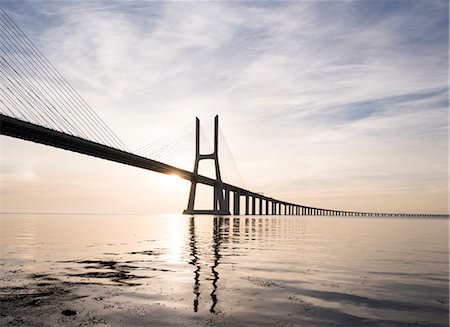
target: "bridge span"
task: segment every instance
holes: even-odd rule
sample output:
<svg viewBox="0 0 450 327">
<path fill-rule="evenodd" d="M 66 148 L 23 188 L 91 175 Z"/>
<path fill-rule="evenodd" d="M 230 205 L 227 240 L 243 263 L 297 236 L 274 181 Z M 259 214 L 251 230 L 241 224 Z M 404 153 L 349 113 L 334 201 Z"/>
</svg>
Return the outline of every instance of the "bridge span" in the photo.
<svg viewBox="0 0 450 327">
<path fill-rule="evenodd" d="M 405 213 L 382 213 L 349 211 L 320 208 L 292 203 L 270 197 L 233 185 L 170 165 L 82 138 L 28 122 L 0 114 L 0 134 L 66 150 L 144 169 L 168 175 L 176 175 L 194 184 L 198 183 L 210 186 L 216 189 L 220 186 L 220 191 L 223 196 L 223 207 L 218 208 L 216 195 L 213 210 L 189 210 L 189 206 L 185 213 L 192 214 L 212 214 L 227 215 L 232 214 L 237 215 L 241 214 L 248 215 L 309 215 L 332 216 L 395 216 L 400 217 L 423 216 L 437 216 L 429 215 Z M 245 198 L 243 207 L 241 211 L 241 198 Z"/>
</svg>

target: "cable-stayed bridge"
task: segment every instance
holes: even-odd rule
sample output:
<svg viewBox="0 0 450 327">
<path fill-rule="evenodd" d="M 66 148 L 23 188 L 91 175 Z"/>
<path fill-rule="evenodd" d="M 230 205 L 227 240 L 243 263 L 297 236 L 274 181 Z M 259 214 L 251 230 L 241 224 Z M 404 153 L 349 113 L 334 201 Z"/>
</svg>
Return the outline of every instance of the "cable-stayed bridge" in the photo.
<svg viewBox="0 0 450 327">
<path fill-rule="evenodd" d="M 424 216 L 420 214 L 394 213 L 358 212 L 314 207 L 280 200 L 226 182 L 222 178 L 219 162 L 219 123 L 217 115 L 214 121 L 214 138 L 212 152 L 200 153 L 200 121 L 196 119 L 195 133 L 183 138 L 182 141 L 195 141 L 194 171 L 186 170 L 150 157 L 142 155 L 130 151 L 118 137 L 64 78 L 45 56 L 4 11 L 0 9 L 0 134 L 75 152 L 170 175 L 176 175 L 191 182 L 191 186 L 187 208 L 183 212 L 187 214 L 248 215 L 321 215 L 346 216 Z M 214 195 L 211 210 L 198 210 L 194 208 L 197 188 L 197 183 L 211 186 Z M 199 174 L 199 164 L 201 160 L 214 160 L 215 179 Z M 169 155 L 176 156 L 182 153 L 179 143 Z M 145 153 L 152 146 L 141 149 Z"/>
</svg>

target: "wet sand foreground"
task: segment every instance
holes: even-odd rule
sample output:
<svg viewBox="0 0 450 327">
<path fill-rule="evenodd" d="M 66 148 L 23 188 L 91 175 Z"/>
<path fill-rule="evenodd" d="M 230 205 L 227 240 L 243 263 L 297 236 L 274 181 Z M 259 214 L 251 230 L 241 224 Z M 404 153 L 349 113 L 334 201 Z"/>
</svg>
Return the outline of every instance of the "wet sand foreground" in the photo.
<svg viewBox="0 0 450 327">
<path fill-rule="evenodd" d="M 440 219 L 427 224 L 423 220 L 401 219 L 338 219 L 270 217 L 256 218 L 237 217 L 225 218 L 173 216 L 149 217 L 57 217 L 1 217 L 0 304 L 0 326 L 94 326 L 239 326 L 448 326 L 449 311 L 448 284 L 448 221 Z M 357 234 L 356 228 L 365 232 Z"/>
</svg>

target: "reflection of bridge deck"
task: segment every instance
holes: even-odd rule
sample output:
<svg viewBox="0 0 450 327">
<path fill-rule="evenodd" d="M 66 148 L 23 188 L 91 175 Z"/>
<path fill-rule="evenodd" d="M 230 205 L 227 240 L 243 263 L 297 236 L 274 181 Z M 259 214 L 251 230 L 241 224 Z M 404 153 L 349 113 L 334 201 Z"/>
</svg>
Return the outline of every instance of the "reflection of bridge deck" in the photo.
<svg viewBox="0 0 450 327">
<path fill-rule="evenodd" d="M 187 180 L 214 187 L 217 183 L 214 179 L 204 176 L 160 162 L 78 137 L 0 114 L 0 134 L 30 141 L 100 158 L 169 175 L 175 175 Z M 237 215 L 241 213 L 240 207 L 241 197 L 245 198 L 245 215 L 281 215 L 321 215 L 344 216 L 395 216 L 399 217 L 424 216 L 440 216 L 438 215 L 431 215 L 396 213 L 392 214 L 386 213 L 355 212 L 311 207 L 278 200 L 226 183 L 222 183 L 225 194 L 225 201 L 229 208 L 230 202 L 230 192 L 233 196 L 233 214 Z M 196 213 L 205 214 L 216 214 L 215 210 L 196 210 Z"/>
</svg>

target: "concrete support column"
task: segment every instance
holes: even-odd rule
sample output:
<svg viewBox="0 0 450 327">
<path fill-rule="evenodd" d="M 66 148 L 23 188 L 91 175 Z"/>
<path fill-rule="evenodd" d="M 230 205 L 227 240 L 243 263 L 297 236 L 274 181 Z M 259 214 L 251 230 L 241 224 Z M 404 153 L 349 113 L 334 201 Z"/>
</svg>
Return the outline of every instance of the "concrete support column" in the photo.
<svg viewBox="0 0 450 327">
<path fill-rule="evenodd" d="M 261 215 L 262 215 L 262 198 L 258 198 L 259 202 L 259 210 L 258 214 Z"/>
<path fill-rule="evenodd" d="M 252 215 L 255 215 L 256 213 L 256 199 L 253 195 L 252 197 Z"/>
<path fill-rule="evenodd" d="M 240 213 L 240 196 L 239 192 L 235 191 L 234 194 L 234 207 L 233 214 L 235 215 L 239 215 Z"/>
<path fill-rule="evenodd" d="M 217 191 L 216 193 L 215 189 L 214 187 L 213 196 L 213 210 L 217 211 L 218 209 L 218 203 L 217 198 L 218 200 Z"/>
<path fill-rule="evenodd" d="M 245 194 L 245 215 L 249 215 L 250 210 L 249 209 L 249 195 L 247 194 Z"/>
<path fill-rule="evenodd" d="M 229 212 L 230 210 L 230 192 L 228 188 L 224 188 L 224 199 L 226 210 L 227 211 Z"/>
<path fill-rule="evenodd" d="M 269 200 L 267 199 L 265 199 L 265 215 L 269 215 Z"/>
</svg>

